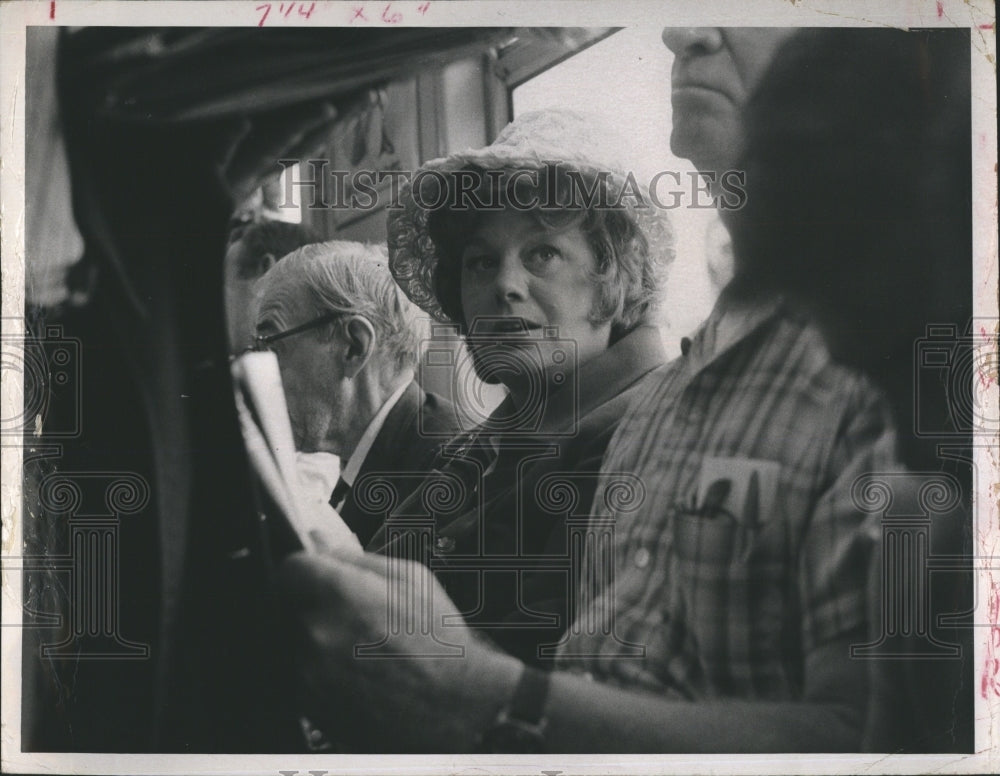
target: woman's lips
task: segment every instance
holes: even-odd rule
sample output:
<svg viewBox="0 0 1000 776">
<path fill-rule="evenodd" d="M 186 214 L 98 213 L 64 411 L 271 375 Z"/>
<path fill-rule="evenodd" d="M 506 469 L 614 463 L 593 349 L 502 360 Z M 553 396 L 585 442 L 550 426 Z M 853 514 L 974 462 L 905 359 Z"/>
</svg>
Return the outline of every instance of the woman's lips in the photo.
<svg viewBox="0 0 1000 776">
<path fill-rule="evenodd" d="M 508 321 L 498 322 L 493 325 L 492 330 L 496 333 L 522 333 L 541 328 L 538 324 L 522 319 L 518 318 Z"/>
<path fill-rule="evenodd" d="M 527 335 L 542 328 L 541 324 L 516 316 L 479 320 L 473 328 L 472 336 L 506 336 Z"/>
</svg>

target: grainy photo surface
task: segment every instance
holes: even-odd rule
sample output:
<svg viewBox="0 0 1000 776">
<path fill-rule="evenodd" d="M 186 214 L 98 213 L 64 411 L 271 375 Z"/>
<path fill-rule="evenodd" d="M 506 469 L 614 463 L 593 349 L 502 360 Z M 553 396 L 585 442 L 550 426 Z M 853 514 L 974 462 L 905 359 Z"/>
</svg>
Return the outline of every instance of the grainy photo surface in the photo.
<svg viewBox="0 0 1000 776">
<path fill-rule="evenodd" d="M 997 540 L 998 371 L 995 11 L 989 3 L 719 2 L 670 6 L 641 2 L 63 2 L 2 4 L 3 771 L 123 773 L 697 773 L 994 772 L 1000 664 Z"/>
</svg>

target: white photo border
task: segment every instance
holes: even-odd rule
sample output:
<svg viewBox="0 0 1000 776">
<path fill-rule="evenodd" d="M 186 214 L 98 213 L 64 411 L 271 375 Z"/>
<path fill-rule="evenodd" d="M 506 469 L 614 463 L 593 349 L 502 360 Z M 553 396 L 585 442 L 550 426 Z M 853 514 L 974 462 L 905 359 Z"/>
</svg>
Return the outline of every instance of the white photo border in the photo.
<svg viewBox="0 0 1000 776">
<path fill-rule="evenodd" d="M 16 558 L 21 542 L 21 448 L 15 444 L 2 449 L 2 675 L 2 770 L 8 772 L 175 774 L 292 772 L 435 774 L 443 772 L 509 774 L 800 773 L 955 773 L 1000 771 L 1000 696 L 980 691 L 988 640 L 1000 640 L 1000 617 L 976 631 L 976 755 L 812 755 L 644 756 L 633 755 L 459 756 L 229 755 L 23 753 L 20 748 L 21 690 L 21 570 Z M 351 22 L 352 7 L 367 6 L 370 26 L 384 25 L 382 12 L 388 4 L 413 26 L 748 26 L 967 27 L 971 29 L 974 317 L 998 321 L 996 67 L 995 10 L 989 0 L 892 0 L 876 3 L 865 0 L 683 0 L 665 3 L 656 0 L 432 1 L 424 14 L 417 14 L 418 0 L 321 2 L 310 19 L 294 14 L 271 24 L 285 26 L 342 26 Z M 0 141 L 2 213 L 2 310 L 4 335 L 17 332 L 24 308 L 25 256 L 25 28 L 35 25 L 82 26 L 259 26 L 263 0 L 168 2 L 101 2 L 4 0 L 0 5 Z M 979 480 L 976 487 L 977 600 L 982 611 L 1000 589 L 1000 565 L 993 569 L 1000 517 L 1000 454 L 995 440 L 976 451 Z M 2 383 L 3 418 L 19 413 L 23 404 L 21 380 L 4 373 Z M 996 403 L 999 389 L 994 380 L 990 397 Z"/>
</svg>

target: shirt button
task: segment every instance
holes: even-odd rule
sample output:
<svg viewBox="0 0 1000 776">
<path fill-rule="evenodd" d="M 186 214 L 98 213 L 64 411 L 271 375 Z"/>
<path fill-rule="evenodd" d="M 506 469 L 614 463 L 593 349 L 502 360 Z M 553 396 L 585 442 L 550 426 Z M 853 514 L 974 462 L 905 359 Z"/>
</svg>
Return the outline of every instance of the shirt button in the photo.
<svg viewBox="0 0 1000 776">
<path fill-rule="evenodd" d="M 451 552 L 455 549 L 456 543 L 454 538 L 446 536 L 439 536 L 435 542 L 435 546 L 438 551 L 443 553 L 447 553 Z"/>
<path fill-rule="evenodd" d="M 633 560 L 634 564 L 637 568 L 643 569 L 647 567 L 651 559 L 649 551 L 645 547 L 641 547 L 635 552 Z"/>
</svg>

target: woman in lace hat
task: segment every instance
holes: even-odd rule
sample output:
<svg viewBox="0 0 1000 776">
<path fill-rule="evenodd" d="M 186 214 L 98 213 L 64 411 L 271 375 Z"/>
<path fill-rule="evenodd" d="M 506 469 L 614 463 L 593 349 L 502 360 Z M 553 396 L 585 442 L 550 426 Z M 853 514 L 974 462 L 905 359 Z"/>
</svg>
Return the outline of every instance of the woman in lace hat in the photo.
<svg viewBox="0 0 1000 776">
<path fill-rule="evenodd" d="M 461 354 L 454 371 L 458 411 L 475 401 L 462 379 L 476 373 L 485 382 L 502 383 L 508 395 L 495 410 L 442 449 L 442 456 L 425 485 L 461 482 L 435 514 L 432 565 L 472 626 L 481 627 L 507 650 L 532 663 L 551 657 L 570 616 L 573 571 L 566 518 L 590 515 L 601 457 L 638 381 L 666 360 L 654 318 L 666 269 L 673 256 L 673 236 L 665 210 L 653 206 L 646 189 L 614 155 L 627 145 L 593 116 L 552 110 L 524 114 L 508 126 L 492 145 L 425 163 L 402 193 L 400 209 L 389 214 L 390 269 L 409 297 L 439 322 L 451 324 L 465 335 L 469 355 Z M 502 555 L 527 561 L 485 574 L 492 561 L 470 562 L 468 556 Z M 368 548 L 391 552 L 391 540 L 383 530 Z M 552 558 L 547 569 L 538 569 L 538 554 Z M 429 362 L 440 356 L 433 350 L 425 355 Z"/>
</svg>

